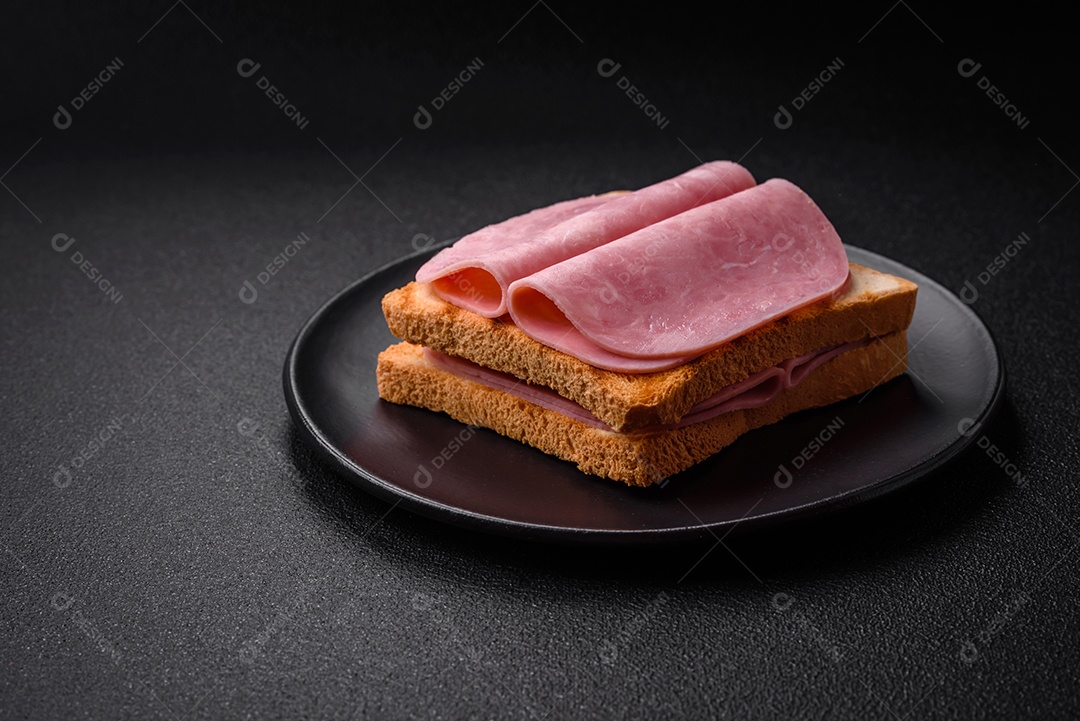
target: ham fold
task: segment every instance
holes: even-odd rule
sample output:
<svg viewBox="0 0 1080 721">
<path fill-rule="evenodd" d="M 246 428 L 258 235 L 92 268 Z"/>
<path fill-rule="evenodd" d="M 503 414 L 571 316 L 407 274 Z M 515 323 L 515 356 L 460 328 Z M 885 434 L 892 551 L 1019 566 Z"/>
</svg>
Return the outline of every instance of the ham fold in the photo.
<svg viewBox="0 0 1080 721">
<path fill-rule="evenodd" d="M 436 293 L 449 302 L 489 318 L 499 317 L 507 312 L 507 292 L 511 284 L 546 268 L 588 252 L 689 210 L 738 193 L 755 185 L 754 179 L 744 167 L 728 161 L 717 161 L 704 164 L 686 173 L 630 193 L 587 197 L 556 204 L 482 229 L 464 237 L 429 260 L 417 273 L 416 282 L 431 282 Z"/>
<path fill-rule="evenodd" d="M 710 419 L 731 411 L 761 407 L 775 399 L 782 391 L 794 388 L 820 366 L 847 351 L 866 345 L 871 339 L 865 339 L 809 353 L 785 361 L 776 366 L 752 374 L 743 380 L 723 388 L 695 405 L 676 423 L 641 428 L 634 432 L 643 432 L 679 428 Z M 530 384 L 509 374 L 485 368 L 465 359 L 444 354 L 429 348 L 424 348 L 424 354 L 433 365 L 454 375 L 509 394 L 595 427 L 607 430 L 614 430 L 579 404 L 544 386 Z"/>
<path fill-rule="evenodd" d="M 534 339 L 603 369 L 627 372 L 649 372 L 674 367 L 805 305 L 830 297 L 844 286 L 848 273 L 848 261 L 841 240 L 824 214 L 805 193 L 787 180 L 775 179 L 724 198 L 702 205 L 536 271 L 510 284 L 508 309 L 513 322 Z"/>
</svg>

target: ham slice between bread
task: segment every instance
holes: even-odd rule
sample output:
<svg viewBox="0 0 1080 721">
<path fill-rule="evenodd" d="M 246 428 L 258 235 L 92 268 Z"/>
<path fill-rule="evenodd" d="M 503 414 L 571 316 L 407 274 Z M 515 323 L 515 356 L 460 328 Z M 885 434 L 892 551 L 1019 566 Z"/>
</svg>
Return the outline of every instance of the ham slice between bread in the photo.
<svg viewBox="0 0 1080 721">
<path fill-rule="evenodd" d="M 772 424 L 798 411 L 828 405 L 863 393 L 905 372 L 906 332 L 899 331 L 838 355 L 811 372 L 802 382 L 758 407 L 736 410 L 683 428 L 636 433 L 620 433 L 595 427 L 574 418 L 439 369 L 429 362 L 420 346 L 403 342 L 392 346 L 379 355 L 378 376 L 380 395 L 387 401 L 443 412 L 460 422 L 489 429 L 577 465 L 582 472 L 638 486 L 651 486 L 710 457 L 753 429 Z"/>
</svg>

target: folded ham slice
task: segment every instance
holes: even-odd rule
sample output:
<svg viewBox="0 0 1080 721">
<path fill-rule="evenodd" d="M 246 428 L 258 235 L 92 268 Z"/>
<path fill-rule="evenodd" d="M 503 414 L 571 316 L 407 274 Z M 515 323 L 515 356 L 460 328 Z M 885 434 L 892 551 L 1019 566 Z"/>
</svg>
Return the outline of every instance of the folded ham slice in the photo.
<svg viewBox="0 0 1080 721">
<path fill-rule="evenodd" d="M 841 240 L 824 214 L 805 193 L 787 180 L 775 179 L 723 199 L 700 206 L 517 280 L 509 288 L 509 312 L 514 322 L 534 339 L 598 367 L 616 371 L 647 372 L 674 367 L 803 306 L 828 297 L 843 287 L 848 275 L 848 261 Z"/>
<path fill-rule="evenodd" d="M 683 427 L 710 419 L 731 411 L 761 407 L 774 399 L 784 390 L 794 388 L 818 367 L 847 351 L 866 345 L 870 338 L 861 340 L 805 354 L 785 361 L 776 366 L 753 373 L 743 380 L 720 389 L 715 394 L 691 407 L 679 421 L 668 425 L 640 428 L 637 432 L 643 432 Z M 465 359 L 444 354 L 429 348 L 424 348 L 424 356 L 435 366 L 454 375 L 510 394 L 534 404 L 576 419 L 593 427 L 609 430 L 614 430 L 579 404 L 542 385 L 532 385 L 512 375 L 486 368 Z"/>
<path fill-rule="evenodd" d="M 715 161 L 700 166 L 686 173 L 631 193 L 592 196 L 556 204 L 482 229 L 464 237 L 429 260 L 416 274 L 417 282 L 431 282 L 436 293 L 449 302 L 486 317 L 499 317 L 507 312 L 507 291 L 511 283 L 543 269 L 596 248 L 663 220 L 754 186 L 755 182 L 750 173 L 740 165 L 726 161 Z"/>
</svg>

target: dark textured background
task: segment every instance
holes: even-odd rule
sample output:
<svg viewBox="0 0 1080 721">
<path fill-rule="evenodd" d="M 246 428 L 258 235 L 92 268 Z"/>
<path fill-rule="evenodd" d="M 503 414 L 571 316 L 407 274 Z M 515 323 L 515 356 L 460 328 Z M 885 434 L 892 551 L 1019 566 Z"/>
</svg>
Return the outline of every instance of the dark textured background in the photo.
<svg viewBox="0 0 1080 721">
<path fill-rule="evenodd" d="M 0 716 L 16 718 L 463 717 L 831 717 L 874 718 L 1075 717 L 1080 713 L 1076 462 L 1077 176 L 1070 21 L 1029 6 L 1003 14 L 973 5 L 949 17 L 922 3 L 870 4 L 858 10 L 750 8 L 704 16 L 687 9 L 585 11 L 554 2 L 497 5 L 487 10 L 307 3 L 287 8 L 176 3 L 167 0 L 122 10 L 14 4 L 0 33 L 2 313 L 3 501 L 0 513 Z M 377 266 L 412 251 L 418 233 L 442 241 L 534 206 L 614 187 L 638 187 L 692 167 L 697 157 L 740 159 L 759 179 L 783 175 L 805 188 L 827 212 L 846 241 L 891 256 L 957 290 L 969 279 L 981 292 L 973 307 L 995 333 L 1010 374 L 1006 403 L 984 435 L 1004 453 L 1000 465 L 979 450 L 896 495 L 813 522 L 706 545 L 617 553 L 546 547 L 476 535 L 405 514 L 350 487 L 298 440 L 285 409 L 279 378 L 286 348 L 305 319 L 334 292 Z M 235 67 L 251 57 L 311 122 L 298 130 Z M 476 57 L 485 65 L 424 131 L 413 126 L 412 115 Z M 671 122 L 659 130 L 595 66 L 612 57 Z M 782 132 L 772 117 L 837 56 L 845 66 Z M 51 117 L 116 56 L 124 68 L 60 131 Z M 312 239 L 247 305 L 237 293 L 302 231 Z M 997 84 L 1031 121 L 1019 129 L 975 85 L 980 74 Z M 984 286 L 976 276 L 1023 231 L 1032 241 Z M 124 296 L 113 304 L 69 259 L 80 251 Z M 78 469 L 71 460 L 110 424 L 120 429 Z M 956 65 L 964 57 L 983 62 L 979 76 L 962 79 Z M 58 232 L 77 239 L 63 254 L 49 245 Z"/>
</svg>

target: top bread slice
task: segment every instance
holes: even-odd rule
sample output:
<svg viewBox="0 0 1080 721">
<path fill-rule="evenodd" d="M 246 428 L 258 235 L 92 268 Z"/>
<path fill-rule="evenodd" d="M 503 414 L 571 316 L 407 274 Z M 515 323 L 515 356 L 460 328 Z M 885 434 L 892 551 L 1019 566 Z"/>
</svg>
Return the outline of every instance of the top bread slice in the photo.
<svg viewBox="0 0 1080 721">
<path fill-rule="evenodd" d="M 603 370 L 533 340 L 507 318 L 490 320 L 442 300 L 429 285 L 413 282 L 386 295 L 381 304 L 391 332 L 403 340 L 466 359 L 487 368 L 508 373 L 527 382 L 546 386 L 584 407 L 619 432 L 678 422 L 689 409 L 724 387 L 791 358 L 868 338 L 882 337 L 907 328 L 914 313 L 917 286 L 910 281 L 851 263 L 849 283 L 837 296 L 802 308 L 733 340 L 682 366 L 652 373 L 634 374 Z"/>
</svg>

